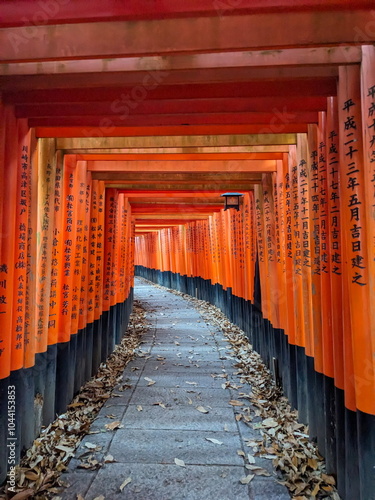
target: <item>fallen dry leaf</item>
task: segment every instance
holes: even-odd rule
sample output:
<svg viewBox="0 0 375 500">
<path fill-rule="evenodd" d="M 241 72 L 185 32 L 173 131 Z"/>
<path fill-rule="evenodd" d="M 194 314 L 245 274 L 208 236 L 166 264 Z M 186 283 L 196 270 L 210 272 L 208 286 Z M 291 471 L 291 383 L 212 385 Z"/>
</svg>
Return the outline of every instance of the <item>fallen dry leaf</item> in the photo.
<svg viewBox="0 0 375 500">
<path fill-rule="evenodd" d="M 66 453 L 74 453 L 75 448 L 69 448 L 68 446 L 58 445 L 54 448 L 57 450 L 64 451 Z"/>
<path fill-rule="evenodd" d="M 243 406 L 244 404 L 237 400 L 232 400 L 228 402 L 230 403 L 229 404 L 233 406 Z"/>
<path fill-rule="evenodd" d="M 164 403 L 160 402 L 154 402 L 153 405 L 156 405 L 162 407 L 164 409 L 166 409 L 166 407 Z"/>
<path fill-rule="evenodd" d="M 97 448 L 98 445 L 88 442 L 86 442 L 85 445 L 86 448 L 91 449 L 93 450 Z"/>
<path fill-rule="evenodd" d="M 104 463 L 111 463 L 116 462 L 116 461 L 112 455 L 110 454 L 109 454 L 104 457 Z"/>
<path fill-rule="evenodd" d="M 212 442 L 214 444 L 221 445 L 224 443 L 216 439 L 207 437 L 205 439 L 208 441 Z"/>
<path fill-rule="evenodd" d="M 109 424 L 105 424 L 105 428 L 107 428 L 109 430 L 114 430 L 119 428 L 123 428 L 123 426 L 120 421 L 115 421 Z"/>
<path fill-rule="evenodd" d="M 322 476 L 322 478 L 327 484 L 335 486 L 336 482 L 333 476 L 330 476 L 323 473 Z"/>
<path fill-rule="evenodd" d="M 254 474 L 250 474 L 240 479 L 240 483 L 243 484 L 249 484 L 255 476 Z"/>
<path fill-rule="evenodd" d="M 34 493 L 34 490 L 32 489 L 28 489 L 17 493 L 15 496 L 11 497 L 16 500 L 25 500 L 31 498 Z"/>
<path fill-rule="evenodd" d="M 144 377 L 144 381 L 145 380 L 149 382 L 148 385 L 149 386 L 153 385 L 157 382 L 156 381 L 148 377 Z"/>
<path fill-rule="evenodd" d="M 268 418 L 262 421 L 263 428 L 264 427 L 269 428 L 278 426 L 278 423 L 272 418 Z"/>
<path fill-rule="evenodd" d="M 121 484 L 119 488 L 121 492 L 122 492 L 125 487 L 130 483 L 132 482 L 132 481 L 131 477 L 128 477 L 128 478 L 124 480 L 122 484 Z"/>
<path fill-rule="evenodd" d="M 82 406 L 84 406 L 84 403 L 82 402 L 74 402 L 76 403 L 72 403 L 68 405 L 68 408 L 74 408 Z"/>
<path fill-rule="evenodd" d="M 260 467 L 251 465 L 246 465 L 245 467 L 249 470 L 250 470 L 257 476 L 270 476 L 270 473 L 264 469 Z"/>
<path fill-rule="evenodd" d="M 209 411 L 203 407 L 202 406 L 198 406 L 197 408 L 196 406 L 196 410 L 197 410 L 202 413 L 206 414 L 210 412 Z"/>
<path fill-rule="evenodd" d="M 312 497 L 316 497 L 316 496 L 320 490 L 320 483 L 317 483 L 315 487 L 311 494 Z"/>
<path fill-rule="evenodd" d="M 105 497 L 102 495 L 99 496 L 94 498 L 94 500 L 105 500 Z"/>
<path fill-rule="evenodd" d="M 308 465 L 314 470 L 316 470 L 318 466 L 318 461 L 315 459 L 309 458 L 308 461 Z"/>
<path fill-rule="evenodd" d="M 26 478 L 31 480 L 32 481 L 37 481 L 39 479 L 39 475 L 35 472 L 30 470 L 25 472 L 25 476 Z"/>
<path fill-rule="evenodd" d="M 181 467 L 186 467 L 185 464 L 185 462 L 184 461 L 177 458 L 174 459 L 175 464 Z"/>
</svg>

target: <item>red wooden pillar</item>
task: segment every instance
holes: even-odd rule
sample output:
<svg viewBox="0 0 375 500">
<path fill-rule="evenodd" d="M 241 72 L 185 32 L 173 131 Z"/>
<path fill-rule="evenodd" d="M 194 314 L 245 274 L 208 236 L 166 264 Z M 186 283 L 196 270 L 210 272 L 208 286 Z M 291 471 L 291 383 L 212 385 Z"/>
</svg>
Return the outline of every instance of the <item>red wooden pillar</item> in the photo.
<svg viewBox="0 0 375 500">
<path fill-rule="evenodd" d="M 295 315 L 294 282 L 293 250 L 292 225 L 292 209 L 291 186 L 291 178 L 289 169 L 289 165 L 295 155 L 295 146 L 292 146 L 289 155 L 284 155 L 283 162 L 283 170 L 284 194 L 284 212 L 285 250 L 285 254 L 286 264 L 285 262 L 286 274 L 287 310 L 287 322 L 288 326 L 287 330 L 289 343 L 294 346 L 296 343 L 296 319 Z M 292 155 L 291 159 L 288 158 Z"/>
<path fill-rule="evenodd" d="M 63 159 L 62 154 L 58 152 L 56 156 L 56 164 L 55 181 L 53 185 L 53 204 L 52 239 L 50 284 L 48 334 L 48 345 L 52 345 L 58 343 L 58 327 L 59 329 L 58 318 L 59 310 L 62 306 L 63 299 L 62 288 L 63 262 L 63 240 L 64 210 L 64 203 L 63 182 L 64 176 Z M 41 301 L 39 291 L 39 299 L 37 295 L 37 300 Z"/>
<path fill-rule="evenodd" d="M 30 178 L 30 143 L 29 145 L 30 133 L 27 124 L 25 120 L 18 120 L 17 172 L 16 211 L 15 226 L 14 271 L 13 278 L 14 282 L 13 299 L 12 344 L 11 370 L 18 370 L 24 366 L 24 353 L 25 347 L 24 340 L 25 314 L 26 310 L 27 268 L 28 232 L 28 212 L 29 198 L 28 193 Z"/>
<path fill-rule="evenodd" d="M 293 280 L 295 325 L 295 344 L 300 347 L 305 347 L 305 329 L 302 280 L 302 262 L 298 255 L 301 250 L 300 235 L 299 225 L 300 227 L 300 210 L 298 201 L 299 197 L 298 178 L 298 169 L 296 149 L 291 147 L 290 150 L 288 170 L 290 186 L 290 203 L 289 207 L 290 211 L 291 252 L 293 271 Z"/>
<path fill-rule="evenodd" d="M 369 281 L 368 289 L 371 308 L 369 332 L 373 366 L 375 366 L 375 313 L 374 309 L 375 299 L 375 49 L 373 45 L 362 46 L 361 88 L 362 106 L 363 143 L 364 151 L 364 183 L 366 207 L 367 232 L 366 239 L 368 258 Z M 373 472 L 373 460 L 375 445 L 375 418 L 374 411 L 370 408 L 367 412 L 357 411 L 358 430 L 360 485 L 363 498 L 369 497 L 375 489 L 375 476 Z M 369 392 L 375 400 L 375 383 L 374 378 Z"/>
<path fill-rule="evenodd" d="M 33 128 L 30 132 L 30 181 L 28 187 L 28 203 L 29 207 L 28 216 L 28 235 L 27 258 L 27 280 L 24 337 L 25 341 L 24 366 L 28 368 L 35 365 L 35 356 L 37 352 L 36 345 L 36 324 L 37 312 L 35 307 L 36 301 L 36 286 L 38 273 L 35 253 L 37 237 L 37 218 L 38 196 L 38 140 L 35 136 Z M 51 195 L 49 210 L 49 218 L 53 217 L 53 198 Z M 52 241 L 50 238 L 49 247 L 49 252 L 51 251 Z M 48 313 L 48 302 L 47 300 L 46 308 Z M 48 335 L 46 329 L 45 338 Z"/>
<path fill-rule="evenodd" d="M 64 159 L 63 196 L 61 211 L 63 219 L 62 224 L 62 258 L 61 281 L 61 299 L 60 306 L 58 310 L 58 342 L 68 342 L 72 333 L 72 300 L 74 281 L 74 274 L 73 267 L 76 243 L 77 226 L 76 223 L 78 194 L 79 186 L 77 181 L 76 164 L 76 159 L 75 155 L 67 155 Z"/>
<path fill-rule="evenodd" d="M 53 296 L 51 299 L 52 289 L 51 283 L 56 277 L 51 278 L 52 262 L 57 267 L 57 256 L 53 255 L 54 251 L 53 235 L 54 225 L 54 207 L 56 172 L 55 139 L 39 139 L 38 150 L 38 164 L 33 166 L 38 172 L 37 176 L 38 188 L 37 197 L 38 203 L 36 208 L 37 224 L 36 228 L 37 236 L 35 239 L 36 247 L 36 307 L 37 311 L 36 320 L 36 352 L 41 353 L 47 349 L 48 341 L 48 332 L 50 317 L 50 302 L 53 298 L 53 309 L 57 306 L 56 297 L 56 288 L 53 289 Z"/>
<path fill-rule="evenodd" d="M 368 214 L 366 208 L 365 184 L 368 179 L 365 174 L 363 155 L 361 99 L 360 86 L 360 71 L 358 66 L 340 67 L 339 94 L 340 148 L 341 158 L 340 164 L 343 231 L 343 240 L 345 261 L 344 268 L 348 285 L 350 318 L 353 352 L 356 405 L 359 410 L 375 415 L 374 380 L 374 372 L 373 353 L 370 330 L 372 312 L 370 298 L 369 267 L 369 261 L 367 239 Z"/>
<path fill-rule="evenodd" d="M 319 180 L 319 193 L 320 197 L 319 202 L 320 207 L 319 211 L 320 231 L 320 272 L 321 296 L 323 357 L 323 369 L 326 376 L 333 378 L 334 374 L 333 351 L 332 328 L 331 300 L 330 271 L 331 262 L 329 250 L 330 250 L 330 239 L 328 213 L 328 199 L 327 195 L 328 185 L 327 158 L 326 135 L 326 112 L 319 112 L 318 139 L 318 158 Z"/>
<path fill-rule="evenodd" d="M 87 326 L 89 309 L 93 310 L 92 305 L 92 301 L 90 305 L 88 300 L 89 292 L 89 288 L 90 270 L 89 266 L 90 246 L 90 230 L 91 208 L 91 197 L 92 189 L 91 172 L 86 172 L 85 179 L 85 189 L 84 206 L 83 227 L 82 257 L 81 276 L 81 283 L 79 305 L 79 317 L 78 330 L 82 330 Z"/>
<path fill-rule="evenodd" d="M 273 193 L 275 204 L 275 232 L 276 254 L 275 256 L 277 265 L 278 285 L 278 295 L 277 299 L 279 307 L 280 323 L 280 328 L 283 329 L 285 334 L 288 335 L 287 310 L 288 305 L 287 300 L 286 271 L 286 253 L 285 214 L 284 210 L 285 204 L 285 191 L 283 175 L 283 160 L 277 160 L 277 170 L 273 175 Z"/>
<path fill-rule="evenodd" d="M 370 303 L 375 305 L 375 46 L 362 46 L 361 88 L 363 132 L 364 162 L 364 187 L 365 191 L 367 231 L 366 240 L 368 257 L 368 270 L 369 282 L 368 289 L 370 296 Z M 375 366 L 375 314 L 373 310 L 370 319 L 370 332 L 373 356 L 372 357 Z"/>
<path fill-rule="evenodd" d="M 11 367 L 13 336 L 12 324 L 14 312 L 13 303 L 13 297 L 15 286 L 14 278 L 15 272 L 15 256 L 16 234 L 15 228 L 16 224 L 17 198 L 17 158 L 15 152 L 18 152 L 17 141 L 17 124 L 12 107 L 8 106 L 4 107 L 3 122 L 4 127 L 7 132 L 5 137 L 4 152 L 3 158 L 0 159 L 3 163 L 4 181 L 0 184 L 3 184 L 2 226 L 1 241 L 0 282 L 0 377 L 5 378 L 9 376 Z"/>
<path fill-rule="evenodd" d="M 254 285 L 255 256 L 254 253 L 254 229 L 253 204 L 253 192 L 249 193 L 245 193 L 244 197 L 243 212 L 244 217 L 243 226 L 244 250 L 245 274 L 245 299 L 251 302 L 253 301 Z"/>
<path fill-rule="evenodd" d="M 101 316 L 103 311 L 104 293 L 104 286 L 103 282 L 104 276 L 105 254 L 105 188 L 104 181 L 99 181 L 97 187 L 98 211 L 96 247 L 96 258 L 95 281 L 95 308 L 94 317 L 97 321 Z"/>
<path fill-rule="evenodd" d="M 298 198 L 293 200 L 295 209 L 299 214 L 299 219 L 296 219 L 294 226 L 294 233 L 297 241 L 298 247 L 296 251 L 296 260 L 301 268 L 302 279 L 303 313 L 303 317 L 305 337 L 305 343 L 304 345 L 307 356 L 314 357 L 314 335 L 315 331 L 313 327 L 312 284 L 311 272 L 312 268 L 310 239 L 311 223 L 311 204 L 309 198 L 309 183 L 308 142 L 305 134 L 297 134 L 297 159 L 298 169 L 297 173 L 298 179 Z M 320 316 L 320 307 L 316 307 L 317 313 Z M 317 300 L 319 300 L 318 290 L 317 293 Z"/>
<path fill-rule="evenodd" d="M 333 348 L 334 354 L 333 359 L 335 386 L 344 391 L 344 369 L 343 346 L 343 312 L 342 287 L 342 259 L 340 202 L 338 166 L 339 164 L 338 118 L 337 97 L 330 97 L 327 101 L 326 151 L 327 159 L 327 186 L 329 239 L 330 273 L 331 303 L 332 312 L 331 316 L 332 320 L 332 328 Z"/>
<path fill-rule="evenodd" d="M 354 379 L 355 391 L 355 405 L 357 410 L 370 415 L 375 415 L 373 346 L 370 331 L 372 308 L 370 300 L 369 261 L 367 236 L 368 220 L 368 213 L 366 206 L 365 184 L 367 180 L 365 173 L 363 150 L 361 95 L 359 65 L 340 67 L 339 72 L 338 102 L 339 116 L 340 163 L 339 165 L 343 244 L 344 307 L 348 307 L 350 318 L 350 329 L 344 324 L 345 365 L 346 384 L 349 388 Z M 346 412 L 346 474 L 356 478 L 346 484 L 346 495 L 351 498 L 360 498 L 359 471 L 358 457 L 362 454 L 357 428 L 357 416 L 354 411 Z M 353 374 L 347 370 L 351 362 L 351 356 L 353 364 Z"/>
</svg>

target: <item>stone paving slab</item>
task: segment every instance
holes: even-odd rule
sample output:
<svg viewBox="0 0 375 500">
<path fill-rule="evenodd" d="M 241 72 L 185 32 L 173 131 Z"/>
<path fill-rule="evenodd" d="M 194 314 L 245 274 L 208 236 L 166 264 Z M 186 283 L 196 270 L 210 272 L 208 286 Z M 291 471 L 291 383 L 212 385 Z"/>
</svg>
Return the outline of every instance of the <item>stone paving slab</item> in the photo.
<svg viewBox="0 0 375 500">
<path fill-rule="evenodd" d="M 204 408 L 210 412 L 206 414 L 199 412 L 195 407 L 177 406 L 166 409 L 159 406 L 143 406 L 143 411 L 139 412 L 135 405 L 129 405 L 121 422 L 125 428 L 146 429 L 169 429 L 192 430 L 202 430 L 221 431 L 225 428 L 230 432 L 236 432 L 237 428 L 232 408 L 215 407 L 211 408 L 206 404 Z"/>
<path fill-rule="evenodd" d="M 115 433 L 104 430 L 102 431 L 86 435 L 82 440 L 79 446 L 75 452 L 75 456 L 71 460 L 69 464 L 69 470 L 78 474 L 85 474 L 89 471 L 79 466 L 84 462 L 86 462 L 89 457 L 91 457 L 99 462 L 103 462 L 104 456 L 107 455 L 111 443 Z M 91 445 L 96 445 L 96 449 L 92 449 Z M 90 445 L 89 449 L 86 445 Z"/>
<path fill-rule="evenodd" d="M 202 464 L 215 465 L 243 465 L 243 460 L 235 451 L 242 448 L 238 433 L 201 431 L 161 430 L 148 430 L 122 429 L 117 431 L 110 445 L 109 452 L 117 462 L 126 463 L 145 463 L 174 464 L 174 459 L 178 458 L 184 461 L 186 465 L 198 465 Z M 216 439 L 222 443 L 221 445 L 210 442 L 206 438 Z"/>
<path fill-rule="evenodd" d="M 97 473 L 96 471 L 88 471 L 86 470 L 84 474 L 77 472 L 71 472 L 68 474 L 63 474 L 62 479 L 65 484 L 69 485 L 64 491 L 63 498 L 67 500 L 75 500 L 79 494 L 86 499 L 90 498 L 86 494 L 91 484 L 95 478 Z"/>
<path fill-rule="evenodd" d="M 168 355 L 168 359 L 160 360 L 152 358 L 147 362 L 146 372 L 150 373 L 157 371 L 178 372 L 186 373 L 196 371 L 201 373 L 203 368 L 210 374 L 219 374 L 223 373 L 223 364 L 221 360 L 217 361 L 206 361 L 204 360 L 200 363 L 197 361 L 182 360 L 177 357 L 171 359 Z M 144 367 L 144 365 L 139 365 L 140 369 Z"/>
<path fill-rule="evenodd" d="M 130 404 L 143 405 L 152 405 L 158 402 L 162 402 L 168 407 L 180 405 L 205 406 L 204 405 L 229 408 L 229 402 L 231 398 L 231 394 L 228 390 L 218 389 L 211 389 L 199 388 L 192 386 L 184 388 L 176 388 L 156 387 L 151 390 L 147 387 L 142 387 L 138 386 L 135 390 L 130 402 Z"/>
<path fill-rule="evenodd" d="M 102 494 L 106 500 L 121 498 L 130 500 L 287 500 L 291 495 L 279 484 L 271 460 L 255 457 L 255 463 L 269 471 L 271 477 L 256 477 L 247 485 L 240 484 L 240 479 L 248 474 L 238 450 L 252 454 L 254 450 L 246 446 L 246 439 L 260 439 L 260 432 L 235 418 L 243 409 L 229 404 L 230 399 L 239 399 L 239 392 L 249 393 L 251 389 L 247 384 L 240 384 L 234 365 L 237 361 L 221 331 L 215 326 L 207 324 L 189 301 L 136 279 L 135 297 L 146 307 L 150 327 L 136 351 L 136 357 L 125 368 L 122 378 L 92 424 L 90 432 L 82 441 L 63 479 L 72 485 L 61 495 L 64 500 L 76 499 L 79 493 L 86 500 L 93 500 Z M 102 465 L 97 471 L 88 471 L 78 467 L 89 453 Z M 122 427 L 112 431 L 104 426 L 118 420 Z M 221 387 L 226 382 L 243 387 L 238 390 Z M 103 464 L 106 454 L 111 454 L 116 462 Z M 120 486 L 128 477 L 132 480 L 120 492 Z M 185 461 L 185 468 L 175 464 L 175 458 Z M 197 407 L 204 407 L 209 413 L 198 412 Z M 94 444 L 98 447 L 92 451 L 85 446 Z M 221 444 L 210 442 L 206 437 L 218 440 Z"/>
<path fill-rule="evenodd" d="M 156 371 L 147 372 L 143 371 L 138 381 L 138 387 L 147 386 L 150 382 L 143 377 L 151 378 L 155 383 L 154 386 L 148 386 L 151 388 L 156 385 L 162 387 L 187 387 L 189 386 L 221 389 L 222 380 L 212 378 L 210 373 L 191 373 L 189 377 L 184 373 L 163 373 Z"/>
<path fill-rule="evenodd" d="M 175 336 L 177 335 L 167 333 L 162 339 L 158 339 L 155 343 L 155 345 L 164 345 L 170 346 L 170 344 L 179 345 L 183 345 L 185 344 L 191 347 L 192 346 L 194 347 L 204 345 L 211 345 L 210 338 L 209 336 L 203 337 L 199 335 L 195 337 L 191 336 L 183 337 L 182 334 Z"/>
<path fill-rule="evenodd" d="M 216 347 L 208 346 L 204 345 L 191 347 L 190 345 L 179 345 L 177 348 L 169 346 L 166 344 L 162 344 L 154 346 L 152 350 L 152 356 L 167 356 L 170 354 L 183 357 L 188 359 L 191 355 L 191 359 L 200 358 L 204 359 L 204 356 L 208 357 L 212 360 L 219 360 L 219 354 Z"/>
<path fill-rule="evenodd" d="M 90 431 L 95 431 L 102 430 L 106 429 L 105 425 L 110 424 L 114 421 L 121 421 L 125 413 L 128 404 L 122 403 L 120 398 L 113 398 L 109 400 L 101 410 L 90 427 Z"/>
<path fill-rule="evenodd" d="M 184 353 L 166 353 L 165 351 L 163 352 L 154 353 L 150 358 L 156 360 L 157 358 L 168 357 L 168 361 L 173 362 L 189 364 L 197 363 L 199 364 L 203 362 L 209 364 L 215 362 L 223 362 L 223 367 L 227 369 L 231 369 L 233 371 L 239 371 L 232 368 L 233 360 L 229 359 L 225 356 L 220 355 L 214 359 L 212 356 L 212 352 L 200 353 L 196 351 L 192 353 L 182 354 Z"/>
<path fill-rule="evenodd" d="M 238 466 L 192 466 L 180 467 L 175 465 L 143 464 L 135 463 L 133 464 L 108 464 L 100 470 L 92 483 L 84 500 L 92 500 L 101 494 L 105 494 L 106 499 L 149 500 L 253 500 L 252 485 L 242 485 L 239 481 L 243 474 L 243 467 Z M 119 487 L 126 478 L 131 478 L 131 482 L 124 489 L 121 494 Z"/>
</svg>

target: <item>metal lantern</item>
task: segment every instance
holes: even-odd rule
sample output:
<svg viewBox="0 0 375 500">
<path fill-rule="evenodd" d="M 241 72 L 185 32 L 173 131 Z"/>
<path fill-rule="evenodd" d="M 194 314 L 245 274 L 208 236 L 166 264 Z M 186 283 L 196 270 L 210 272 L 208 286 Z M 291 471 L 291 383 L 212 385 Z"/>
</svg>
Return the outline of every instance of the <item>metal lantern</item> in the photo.
<svg viewBox="0 0 375 500">
<path fill-rule="evenodd" d="M 232 208 L 236 209 L 237 211 L 239 210 L 240 202 L 240 197 L 244 195 L 241 193 L 233 192 L 229 192 L 221 195 L 221 196 L 225 197 L 225 205 L 224 210 L 226 210 Z"/>
</svg>

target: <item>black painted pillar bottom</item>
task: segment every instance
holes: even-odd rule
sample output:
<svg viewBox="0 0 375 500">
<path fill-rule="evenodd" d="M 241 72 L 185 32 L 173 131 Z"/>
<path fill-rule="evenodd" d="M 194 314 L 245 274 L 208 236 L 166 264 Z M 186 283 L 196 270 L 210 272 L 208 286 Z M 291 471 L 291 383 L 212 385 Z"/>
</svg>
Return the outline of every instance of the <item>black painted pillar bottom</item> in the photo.
<svg viewBox="0 0 375 500">
<path fill-rule="evenodd" d="M 58 415 L 64 412 L 71 399 L 69 396 L 70 392 L 69 385 L 69 377 L 73 369 L 70 357 L 70 342 L 66 342 L 57 344 L 56 374 L 55 399 L 55 413 Z"/>
<path fill-rule="evenodd" d="M 359 458 L 359 475 L 360 483 L 361 499 L 375 500 L 375 416 L 358 411 L 357 412 L 358 446 Z"/>
</svg>

